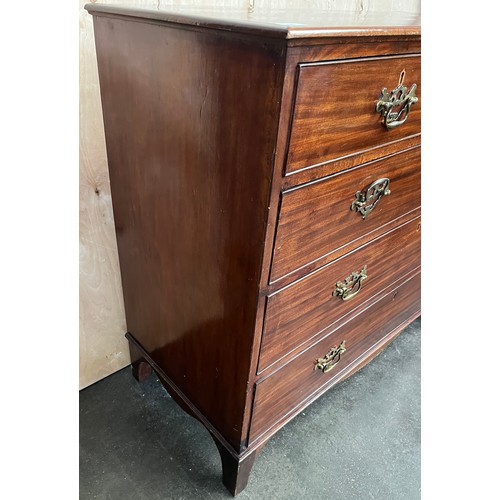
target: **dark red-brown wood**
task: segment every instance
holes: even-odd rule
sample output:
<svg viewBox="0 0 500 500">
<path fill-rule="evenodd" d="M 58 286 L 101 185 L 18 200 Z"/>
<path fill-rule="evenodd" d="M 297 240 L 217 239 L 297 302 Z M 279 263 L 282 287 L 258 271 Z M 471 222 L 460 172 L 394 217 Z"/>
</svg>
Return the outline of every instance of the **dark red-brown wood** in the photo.
<svg viewBox="0 0 500 500">
<path fill-rule="evenodd" d="M 420 16 L 415 13 L 392 11 L 381 12 L 374 10 L 370 11 L 297 8 L 287 10 L 285 16 L 283 10 L 265 6 L 255 5 L 250 13 L 246 7 L 226 9 L 222 13 L 220 7 L 200 6 L 171 10 L 165 9 L 159 10 L 100 4 L 87 4 L 85 8 L 96 15 L 126 19 L 146 23 L 182 27 L 193 29 L 216 30 L 260 36 L 291 39 L 314 44 L 331 43 L 338 39 L 342 41 L 351 38 L 371 40 L 375 38 L 388 39 L 420 39 Z"/>
<path fill-rule="evenodd" d="M 396 328 L 405 322 L 408 317 L 412 317 L 420 312 L 420 273 L 381 298 L 364 311 L 356 311 L 356 316 L 347 321 L 333 332 L 304 351 L 275 373 L 260 380 L 257 384 L 250 436 L 250 443 L 254 442 L 266 431 L 275 425 L 279 425 L 281 419 L 285 418 L 288 414 L 309 403 L 308 399 L 314 397 L 314 393 L 326 385 L 331 385 L 338 379 L 342 379 L 342 371 L 349 369 L 351 364 L 361 363 L 364 356 Z M 325 373 L 315 369 L 315 361 L 325 356 L 332 347 L 337 346 L 344 340 L 347 350 L 332 371 Z"/>
<path fill-rule="evenodd" d="M 240 459 L 229 452 L 227 448 L 223 446 L 219 440 L 214 437 L 221 459 L 223 471 L 223 476 L 222 480 L 227 489 L 235 496 L 245 488 L 248 482 L 249 476 L 257 453 L 257 449 L 251 452 Z"/>
<path fill-rule="evenodd" d="M 269 17 L 256 12 L 250 21 L 246 11 L 224 19 L 215 13 L 150 11 L 91 4 L 86 8 L 93 14 L 112 194 L 133 372 L 141 380 L 153 369 L 176 402 L 210 431 L 220 451 L 224 484 L 235 495 L 245 487 L 256 453 L 281 426 L 330 386 L 365 364 L 418 314 L 418 280 L 408 280 L 408 272 L 418 265 L 418 245 L 413 233 L 419 211 L 419 133 L 403 131 L 404 140 L 369 145 L 357 121 L 360 142 L 348 140 L 353 153 L 313 168 L 290 172 L 297 167 L 287 163 L 288 153 L 309 164 L 321 150 L 307 146 L 297 133 L 301 114 L 305 109 L 314 124 L 336 93 L 317 91 L 319 66 L 329 73 L 333 61 L 375 58 L 381 63 L 420 53 L 420 28 L 404 16 L 385 18 L 392 27 L 383 27 L 383 15 L 323 17 L 320 12 L 302 13 L 303 27 L 283 24 L 275 12 Z M 320 387 L 308 379 L 286 375 L 295 358 L 313 351 L 318 338 L 333 328 L 348 331 L 355 360 Z M 321 303 L 314 300 L 316 278 L 323 286 L 356 264 L 354 254 L 373 257 L 378 285 L 366 284 L 368 299 L 362 297 L 344 312 L 329 316 Z M 389 173 L 393 194 L 383 199 L 366 221 L 349 209 L 356 191 L 365 188 L 381 173 Z M 339 63 L 347 68 L 342 89 L 356 89 L 368 83 L 359 69 L 364 62 Z M 335 130 L 314 143 L 330 156 L 329 144 L 344 144 L 348 135 L 340 120 Z M 392 256 L 383 257 L 393 233 L 368 245 L 373 239 L 394 230 L 402 247 Z M 388 305 L 387 290 L 404 290 L 403 299 Z M 281 399 L 288 382 L 298 386 L 295 399 Z M 280 357 L 280 362 L 257 374 L 262 346 L 261 368 Z M 294 98 L 300 64 L 302 95 Z M 308 303 L 304 309 L 291 290 Z M 305 275 L 326 265 L 322 274 Z M 381 316 L 371 327 L 371 313 Z M 273 261 L 273 283 L 268 282 Z M 292 142 L 289 129 L 294 119 L 294 125 Z M 364 251 L 362 245 L 379 250 Z"/>
<path fill-rule="evenodd" d="M 301 270 L 299 274 L 303 275 L 317 267 L 319 258 L 322 263 L 333 259 L 335 252 L 351 241 L 363 239 L 367 234 L 372 238 L 384 231 L 384 225 L 420 208 L 420 147 L 416 148 L 363 165 L 350 171 L 332 176 L 305 186 L 287 191 L 283 194 L 271 273 L 271 283 L 298 269 L 310 264 L 307 268 Z M 372 212 L 364 220 L 358 212 L 351 210 L 351 206 L 357 192 L 364 192 L 374 182 L 381 178 L 389 178 L 391 194 L 383 197 Z"/>
<path fill-rule="evenodd" d="M 324 331 L 346 315 L 374 300 L 397 280 L 420 266 L 420 216 L 346 255 L 302 279 L 270 296 L 267 302 L 259 365 L 260 373 L 277 362 L 286 354 L 299 348 L 308 340 Z M 342 282 L 354 272 L 358 272 L 365 266 L 367 277 L 362 283 L 360 291 L 353 297 L 346 301 L 332 295 L 337 282 Z"/>
<path fill-rule="evenodd" d="M 387 130 L 380 114 L 376 112 L 376 104 L 384 87 L 390 92 L 398 86 L 403 71 L 405 72 L 404 85 L 409 88 L 416 83 L 418 96 L 421 90 L 420 77 L 420 55 L 406 55 L 364 59 L 350 59 L 323 63 L 304 63 L 299 65 L 294 111 L 291 128 L 290 141 L 286 171 L 290 173 L 321 164 L 337 160 L 402 140 L 420 134 L 420 100 L 412 106 L 407 121 L 395 129 Z M 383 150 L 379 150 L 379 156 L 383 155 Z"/>
<path fill-rule="evenodd" d="M 150 364 L 146 361 L 142 352 L 133 344 L 129 344 L 129 348 L 131 361 L 132 373 L 135 379 L 139 382 L 143 382 L 151 376 L 152 372 L 152 368 Z"/>
<path fill-rule="evenodd" d="M 239 453 L 235 452 L 231 445 L 225 438 L 206 418 L 192 403 L 189 399 L 166 374 L 162 367 L 155 362 L 150 355 L 128 331 L 125 336 L 129 341 L 131 355 L 133 360 L 132 367 L 134 376 L 139 381 L 143 381 L 136 376 L 136 365 L 134 361 L 140 360 L 141 366 L 147 364 L 150 368 L 150 370 L 154 370 L 162 384 L 175 401 L 184 411 L 204 425 L 210 433 L 218 449 L 221 460 L 223 471 L 223 483 L 232 494 L 236 495 L 245 488 L 248 480 L 255 457 L 260 450 L 262 446 L 256 446 L 251 449 L 247 449 Z"/>
<path fill-rule="evenodd" d="M 239 452 L 246 437 L 242 428 L 249 377 L 249 355 L 255 318 L 276 134 L 283 63 L 284 44 L 256 38 L 229 37 L 216 31 L 208 33 L 175 29 L 117 19 L 95 17 L 95 28 L 109 167 L 128 330 L 141 343 L 177 386 Z"/>
</svg>

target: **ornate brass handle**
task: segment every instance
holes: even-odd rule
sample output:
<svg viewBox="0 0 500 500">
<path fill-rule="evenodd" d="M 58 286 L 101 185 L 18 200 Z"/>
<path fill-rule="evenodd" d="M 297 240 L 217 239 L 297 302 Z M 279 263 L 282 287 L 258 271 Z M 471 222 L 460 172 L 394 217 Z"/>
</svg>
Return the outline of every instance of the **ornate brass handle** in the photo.
<svg viewBox="0 0 500 500">
<path fill-rule="evenodd" d="M 339 346 L 332 347 L 324 357 L 320 358 L 315 361 L 315 370 L 319 369 L 324 373 L 326 373 L 333 369 L 333 368 L 340 360 L 342 354 L 347 350 L 345 346 L 345 340 L 343 340 Z"/>
<path fill-rule="evenodd" d="M 355 195 L 355 200 L 351 205 L 351 210 L 358 212 L 362 215 L 363 220 L 367 218 L 369 214 L 376 206 L 382 197 L 391 194 L 389 187 L 390 181 L 388 178 L 381 178 L 372 183 L 366 190 L 365 193 L 358 191 Z"/>
<path fill-rule="evenodd" d="M 344 301 L 350 300 L 356 295 L 358 294 L 361 289 L 362 283 L 364 280 L 368 278 L 366 271 L 366 264 L 359 272 L 354 272 L 342 282 L 337 282 L 336 287 L 332 294 L 334 297 L 338 296 Z"/>
<path fill-rule="evenodd" d="M 402 70 L 398 86 L 389 93 L 386 87 L 382 89 L 380 97 L 376 104 L 376 112 L 380 113 L 384 120 L 385 127 L 389 130 L 402 125 L 407 119 L 410 113 L 411 106 L 419 101 L 416 95 L 417 84 L 413 84 L 409 91 L 403 84 L 406 70 Z"/>
</svg>

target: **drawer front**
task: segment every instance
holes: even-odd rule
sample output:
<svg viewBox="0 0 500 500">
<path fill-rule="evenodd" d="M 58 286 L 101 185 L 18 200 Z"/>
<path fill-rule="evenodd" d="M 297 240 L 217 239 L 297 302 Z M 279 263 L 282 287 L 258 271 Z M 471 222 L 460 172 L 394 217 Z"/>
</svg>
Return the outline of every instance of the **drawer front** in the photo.
<svg viewBox="0 0 500 500">
<path fill-rule="evenodd" d="M 368 163 L 356 168 L 283 193 L 275 244 L 270 281 L 274 282 L 296 270 L 325 257 L 333 254 L 349 243 L 377 230 L 382 226 L 420 207 L 420 146 L 406 151 Z M 361 203 L 363 195 L 367 198 L 376 192 L 372 186 L 382 179 L 389 179 L 388 189 L 391 194 L 381 192 L 370 201 Z M 375 207 L 367 214 L 363 214 L 370 206 Z M 359 207 L 353 206 L 358 201 Z"/>
<path fill-rule="evenodd" d="M 334 379 L 341 379 L 344 372 L 350 370 L 364 359 L 363 355 L 384 338 L 420 312 L 420 273 L 389 293 L 330 334 L 303 352 L 282 368 L 256 384 L 253 414 L 250 435 L 250 443 L 291 414 L 298 410 L 314 398 L 314 394 L 319 392 L 329 384 L 334 383 Z M 316 367 L 316 361 L 325 357 L 331 348 L 340 346 L 343 341 L 346 349 L 339 361 L 330 371 L 324 372 Z"/>
<path fill-rule="evenodd" d="M 308 276 L 268 297 L 259 363 L 259 373 L 278 361 L 285 355 L 300 347 L 305 342 L 330 327 L 337 321 L 368 301 L 401 278 L 416 269 L 420 264 L 420 216 L 331 263 Z M 364 268 L 364 277 L 359 273 Z M 357 275 L 353 279 L 352 272 Z M 350 283 L 346 284 L 346 278 Z"/>
<path fill-rule="evenodd" d="M 305 64 L 299 65 L 295 104 L 292 121 L 286 170 L 287 174 L 344 158 L 420 134 L 420 55 L 411 55 Z M 398 93 L 399 105 L 393 100 L 394 108 L 387 103 L 380 104 L 378 109 L 389 110 L 389 114 L 403 112 L 399 118 L 385 124 L 385 119 L 377 109 L 378 100 L 386 101 L 390 99 L 391 92 L 398 89 L 404 71 L 402 86 L 406 87 L 406 94 Z M 415 95 L 419 101 L 415 102 L 410 89 L 416 84 Z M 386 99 L 381 99 L 381 91 L 385 88 L 388 92 Z M 406 117 L 405 105 L 409 105 L 409 112 Z"/>
</svg>

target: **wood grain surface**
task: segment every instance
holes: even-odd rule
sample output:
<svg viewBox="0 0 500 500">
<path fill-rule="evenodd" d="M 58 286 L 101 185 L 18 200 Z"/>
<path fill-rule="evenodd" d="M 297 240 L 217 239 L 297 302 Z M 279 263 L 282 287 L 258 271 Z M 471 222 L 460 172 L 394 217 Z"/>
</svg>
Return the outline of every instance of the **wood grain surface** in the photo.
<svg viewBox="0 0 500 500">
<path fill-rule="evenodd" d="M 92 19 L 83 8 L 85 1 L 80 1 L 80 192 L 80 214 L 79 218 L 80 240 L 80 304 L 79 308 L 80 332 L 80 385 L 81 389 L 124 367 L 130 362 L 128 346 L 123 336 L 126 326 L 111 199 L 98 80 Z"/>
<path fill-rule="evenodd" d="M 140 343 L 177 386 L 238 451 L 246 437 L 243 427 L 243 418 L 247 400 L 250 356 L 256 311 L 278 120 L 284 60 L 284 41 L 232 35 L 216 31 L 183 30 L 107 17 L 94 17 L 108 157 L 128 330 Z"/>
<path fill-rule="evenodd" d="M 313 39 L 312 44 L 316 39 L 325 40 L 354 36 L 358 38 L 379 36 L 385 38 L 397 36 L 411 36 L 420 35 L 420 12 L 394 9 L 384 11 L 380 9 L 365 9 L 364 4 L 353 1 L 344 2 L 341 9 L 331 3 L 316 1 L 316 5 L 302 5 L 298 2 L 276 2 L 272 1 L 262 5 L 253 1 L 248 3 L 240 2 L 240 6 L 231 5 L 213 6 L 193 3 L 174 9 L 153 9 L 118 7 L 111 5 L 89 5 L 89 12 L 103 16 L 132 19 L 142 22 L 221 30 L 228 32 L 289 39 Z"/>
<path fill-rule="evenodd" d="M 286 170 L 289 173 L 324 163 L 333 161 L 420 134 L 420 100 L 412 106 L 410 114 L 406 122 L 395 129 L 387 130 L 380 115 L 375 108 L 383 87 L 390 92 L 399 85 L 401 72 L 405 71 L 404 83 L 409 89 L 413 84 L 417 84 L 417 94 L 421 96 L 420 71 L 420 55 L 408 55 L 377 58 L 299 64 L 295 106 L 291 128 L 289 151 Z M 383 155 L 385 151 L 379 150 L 379 156 Z"/>
<path fill-rule="evenodd" d="M 381 30 L 380 34 L 331 28 L 328 35 L 316 28 L 295 38 L 287 31 L 224 19 L 217 22 L 183 12 L 177 17 L 157 10 L 139 11 L 88 8 L 93 10 L 112 200 L 129 340 L 138 379 L 149 374 L 145 361 L 153 368 L 176 401 L 207 428 L 215 440 L 222 457 L 224 483 L 234 495 L 245 487 L 255 455 L 272 433 L 333 384 L 357 370 L 389 342 L 419 311 L 419 266 L 420 149 L 416 142 L 392 141 L 393 149 L 376 141 L 366 149 L 364 117 L 355 124 L 362 142 L 356 147 L 347 134 L 336 146 L 350 144 L 355 150 L 313 169 L 285 175 L 290 123 L 301 105 L 312 120 L 323 111 L 294 98 L 297 64 L 301 65 L 308 100 L 314 94 L 317 100 L 338 95 L 315 87 L 313 68 L 329 68 L 345 57 L 376 59 L 344 63 L 352 77 L 367 81 L 364 72 L 352 66 L 399 59 L 418 50 L 419 30 Z M 356 195 L 382 176 L 391 179 L 391 194 L 383 198 L 366 220 L 350 209 Z M 367 265 L 368 279 L 352 302 L 346 304 L 331 295 L 335 284 Z M 326 375 L 314 370 L 314 361 L 344 339 L 348 349 L 335 369 Z M 324 134 L 331 124 L 319 122 L 318 135 Z M 322 148 L 326 155 L 331 141 L 327 133 Z M 335 78 L 345 91 L 348 77 Z M 291 141 L 295 151 L 300 151 L 300 141 Z M 386 157 L 369 157 L 375 149 Z"/>
<path fill-rule="evenodd" d="M 113 220 L 97 70 L 92 17 L 82 7 L 88 2 L 80 0 L 80 225 L 80 388 L 84 388 L 128 364 L 130 357 L 122 334 L 126 327 L 115 237 L 112 227 Z M 187 10 L 209 8 L 220 14 L 231 13 L 236 9 L 246 13 L 246 17 L 251 20 L 253 16 L 264 18 L 265 12 L 274 7 L 302 17 L 304 9 L 345 11 L 358 16 L 360 23 L 367 18 L 367 13 L 388 12 L 395 9 L 392 0 L 347 0 L 340 3 L 329 0 L 314 0 L 313 4 L 305 0 L 269 0 L 264 6 L 250 0 L 190 0 L 189 5 L 183 0 L 90 0 L 95 5 L 108 4 L 155 10 L 183 8 Z M 420 12 L 420 0 L 404 0 L 398 3 L 398 9 L 417 19 Z M 307 56 L 303 52 L 298 59 L 304 60 L 312 56 L 315 60 L 332 59 L 330 55 L 321 56 L 320 51 L 328 51 L 328 45 L 325 49 L 312 47 Z M 395 47 L 394 42 L 380 42 L 376 50 L 377 54 L 394 53 Z M 344 44 L 334 51 L 339 54 L 351 47 L 351 56 L 359 52 L 359 44 Z M 367 43 L 364 50 L 367 54 L 376 44 Z M 403 42 L 400 50 L 406 50 L 408 44 Z"/>
<path fill-rule="evenodd" d="M 259 367 L 260 372 L 278 362 L 284 355 L 297 349 L 306 341 L 314 337 L 357 308 L 364 306 L 389 287 L 397 280 L 420 266 L 420 218 L 418 217 L 329 264 L 318 271 L 268 297 L 260 356 Z M 363 282 L 360 291 L 348 301 L 332 296 L 337 282 L 342 282 L 354 272 L 358 272 L 365 266 L 367 277 Z"/>
<path fill-rule="evenodd" d="M 271 272 L 271 282 L 276 281 L 297 269 L 304 275 L 315 267 L 314 261 L 323 257 L 332 259 L 335 251 L 352 241 L 357 240 L 368 234 L 373 238 L 383 225 L 420 207 L 420 147 L 411 149 L 326 178 L 283 193 Z M 364 221 L 360 213 L 350 210 L 357 191 L 364 192 L 374 182 L 381 178 L 389 178 L 391 194 L 383 197 Z"/>
<path fill-rule="evenodd" d="M 254 409 L 250 434 L 250 443 L 256 441 L 260 435 L 277 424 L 290 413 L 295 412 L 297 408 L 306 406 L 316 391 L 342 377 L 342 371 L 346 370 L 382 339 L 406 320 L 420 311 L 420 273 L 380 299 L 364 311 L 359 311 L 355 317 L 350 319 L 333 332 L 304 351 L 279 370 L 258 382 L 256 386 Z M 344 340 L 347 349 L 334 369 L 327 373 L 315 369 L 315 361 L 325 356 L 332 347 L 339 345 Z"/>
</svg>

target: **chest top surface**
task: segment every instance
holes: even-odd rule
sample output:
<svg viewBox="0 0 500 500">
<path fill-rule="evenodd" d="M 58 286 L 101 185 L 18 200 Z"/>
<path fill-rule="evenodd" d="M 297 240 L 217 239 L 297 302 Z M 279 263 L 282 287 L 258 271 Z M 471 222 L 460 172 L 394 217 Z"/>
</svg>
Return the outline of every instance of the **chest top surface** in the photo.
<svg viewBox="0 0 500 500">
<path fill-rule="evenodd" d="M 290 9 L 271 9 L 257 6 L 253 9 L 185 6 L 168 10 L 141 9 L 103 4 L 88 4 L 84 7 L 93 15 L 117 16 L 170 24 L 212 29 L 288 39 L 346 36 L 420 36 L 420 14 L 399 11 L 383 12 L 361 11 L 343 11 L 327 9 L 294 8 Z"/>
</svg>

